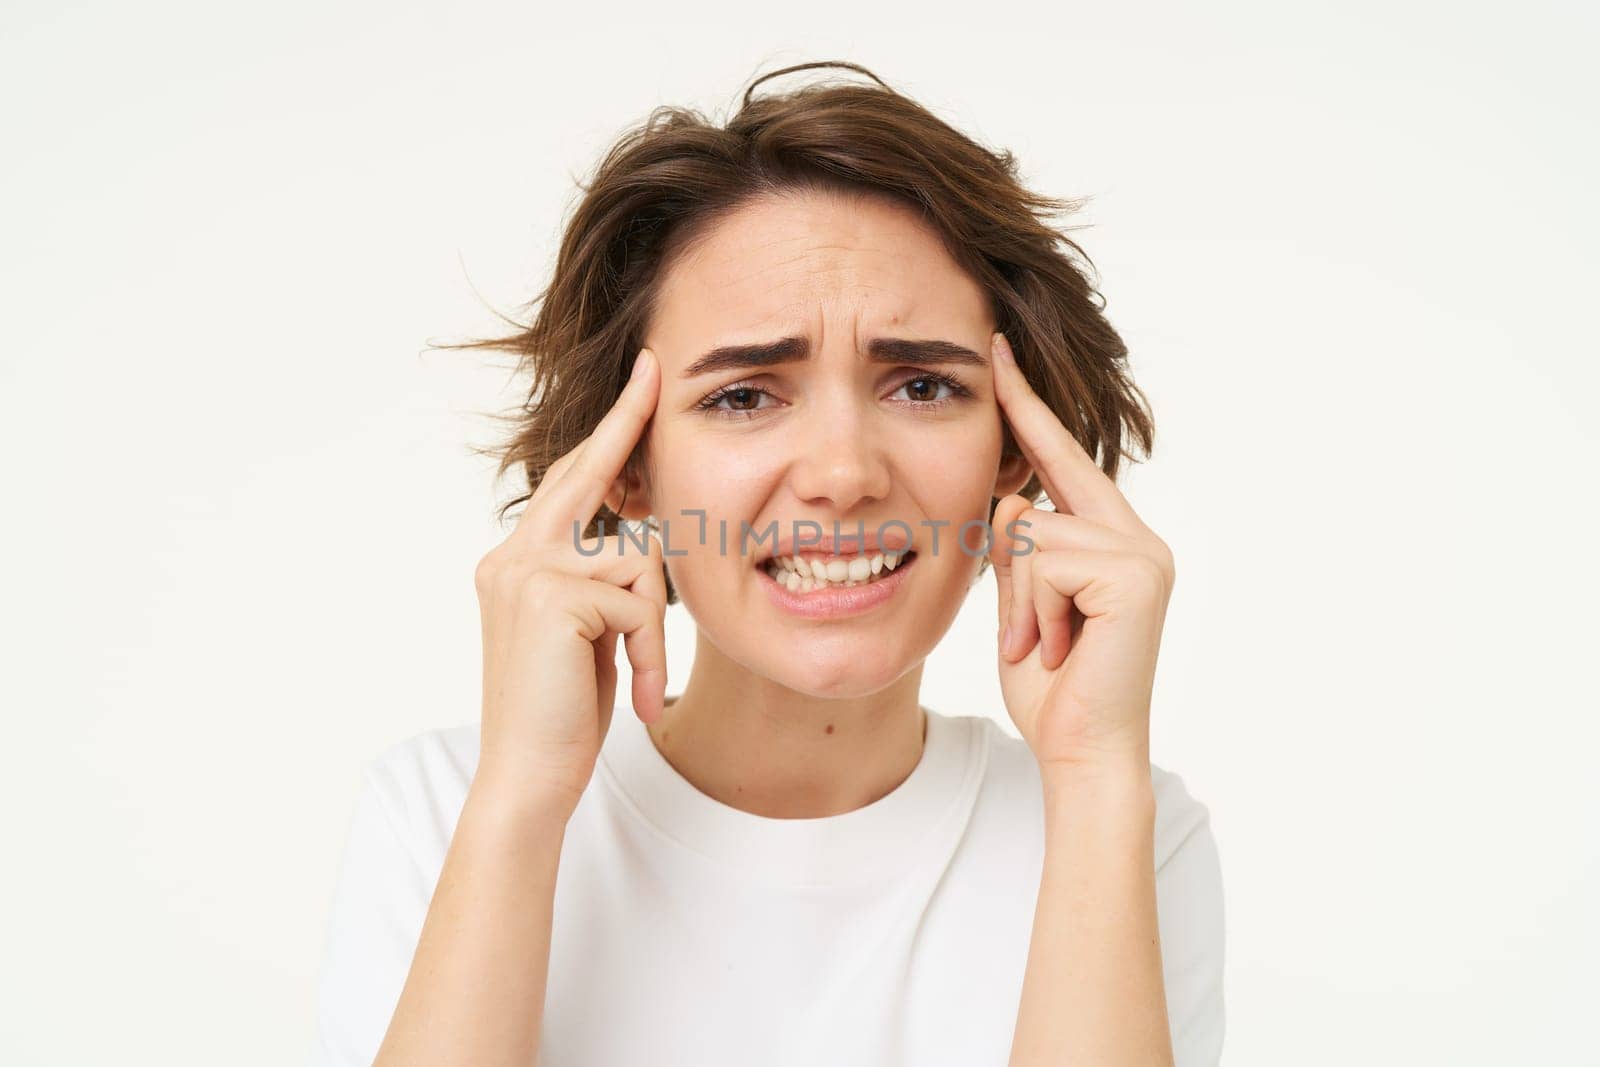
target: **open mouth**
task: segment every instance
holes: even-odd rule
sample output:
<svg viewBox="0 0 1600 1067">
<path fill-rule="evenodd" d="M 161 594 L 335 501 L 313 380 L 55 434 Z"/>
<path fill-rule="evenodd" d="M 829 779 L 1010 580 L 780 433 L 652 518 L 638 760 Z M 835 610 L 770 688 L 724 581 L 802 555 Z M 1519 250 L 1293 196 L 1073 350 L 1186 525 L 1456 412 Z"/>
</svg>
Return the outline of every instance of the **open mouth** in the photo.
<svg viewBox="0 0 1600 1067">
<path fill-rule="evenodd" d="M 845 556 L 834 556 L 810 553 L 798 556 L 777 556 L 763 561 L 757 565 L 779 585 L 793 593 L 801 594 L 876 584 L 887 579 L 899 569 L 910 565 L 917 555 L 913 550 Z"/>
</svg>

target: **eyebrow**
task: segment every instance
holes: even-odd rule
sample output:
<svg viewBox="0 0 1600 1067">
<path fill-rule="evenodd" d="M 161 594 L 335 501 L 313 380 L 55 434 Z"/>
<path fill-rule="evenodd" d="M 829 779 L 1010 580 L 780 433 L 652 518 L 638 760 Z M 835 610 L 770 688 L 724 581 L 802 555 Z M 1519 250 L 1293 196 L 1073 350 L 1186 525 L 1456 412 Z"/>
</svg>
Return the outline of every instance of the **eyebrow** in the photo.
<svg viewBox="0 0 1600 1067">
<path fill-rule="evenodd" d="M 763 367 L 809 359 L 811 343 L 804 337 L 792 336 L 769 342 L 723 346 L 713 349 L 692 363 L 683 373 L 684 378 L 731 369 Z M 868 343 L 868 359 L 878 363 L 953 364 L 987 367 L 988 361 L 973 350 L 948 341 L 892 338 L 876 338 Z"/>
</svg>

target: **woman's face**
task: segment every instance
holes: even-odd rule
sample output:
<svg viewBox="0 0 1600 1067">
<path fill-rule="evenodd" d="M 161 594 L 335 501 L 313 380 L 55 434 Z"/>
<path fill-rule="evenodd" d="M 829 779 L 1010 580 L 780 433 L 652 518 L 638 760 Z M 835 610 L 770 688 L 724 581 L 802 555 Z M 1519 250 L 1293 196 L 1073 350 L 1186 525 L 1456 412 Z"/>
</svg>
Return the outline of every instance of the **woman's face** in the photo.
<svg viewBox="0 0 1600 1067">
<path fill-rule="evenodd" d="M 647 434 L 648 482 L 638 503 L 664 524 L 669 577 L 702 632 L 727 656 L 759 675 L 806 694 L 842 699 L 877 692 L 922 662 L 951 624 L 975 578 L 986 541 L 979 525 L 968 528 L 964 551 L 956 538 L 964 522 L 986 522 L 992 497 L 1019 489 L 1027 473 L 1016 459 L 1001 465 L 1002 428 L 988 361 L 995 324 L 984 291 L 944 250 L 937 235 L 911 209 L 880 197 L 808 192 L 760 199 L 724 219 L 670 265 L 646 344 L 658 357 L 663 375 L 657 410 Z M 908 548 L 915 554 L 859 586 L 792 593 L 767 575 L 775 557 L 873 556 L 847 541 L 832 552 L 792 542 L 833 536 L 836 520 L 842 536 L 883 533 L 884 544 Z M 704 360 L 717 349 L 782 342 L 789 348 L 753 363 L 750 355 Z M 880 344 L 895 341 L 941 342 L 929 354 Z"/>
</svg>

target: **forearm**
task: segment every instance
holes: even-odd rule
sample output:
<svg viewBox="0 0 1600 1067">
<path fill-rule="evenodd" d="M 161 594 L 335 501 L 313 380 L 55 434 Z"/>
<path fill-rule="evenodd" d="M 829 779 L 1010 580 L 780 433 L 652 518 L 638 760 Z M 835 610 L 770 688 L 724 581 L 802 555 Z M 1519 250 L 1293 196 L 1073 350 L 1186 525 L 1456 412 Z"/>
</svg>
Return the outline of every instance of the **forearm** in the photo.
<svg viewBox="0 0 1600 1067">
<path fill-rule="evenodd" d="M 533 1062 L 538 1046 L 547 977 L 557 870 L 570 807 L 558 801 L 507 800 L 475 784 L 459 819 L 420 936 L 409 974 L 374 1067 L 455 1065 L 525 1067 Z"/>
<path fill-rule="evenodd" d="M 1133 760 L 1117 767 L 1045 775 L 1046 843 L 1044 863 L 1011 1058 L 1011 1067 L 1159 1067 L 1173 1062 L 1160 953 L 1154 869 L 1154 795 L 1147 761 Z"/>
</svg>

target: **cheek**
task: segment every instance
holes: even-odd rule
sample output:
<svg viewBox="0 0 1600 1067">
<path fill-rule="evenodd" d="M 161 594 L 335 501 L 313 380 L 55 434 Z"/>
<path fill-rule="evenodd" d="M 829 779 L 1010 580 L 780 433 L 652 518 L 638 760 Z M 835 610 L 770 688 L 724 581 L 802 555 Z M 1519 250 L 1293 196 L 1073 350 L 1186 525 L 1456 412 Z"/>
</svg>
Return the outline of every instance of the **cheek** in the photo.
<svg viewBox="0 0 1600 1067">
<path fill-rule="evenodd" d="M 729 518 L 736 530 L 738 519 L 752 520 L 764 497 L 771 476 L 763 467 L 771 465 L 770 450 L 754 446 L 741 449 L 736 443 L 710 435 L 681 434 L 663 442 L 659 454 L 665 461 L 657 465 L 652 504 L 657 518 L 698 524 L 698 515 L 682 513 L 705 511 L 708 523 L 718 516 Z"/>
<path fill-rule="evenodd" d="M 700 600 L 728 587 L 730 571 L 747 565 L 739 553 L 741 522 L 755 526 L 771 493 L 772 478 L 770 449 L 752 445 L 743 449 L 728 438 L 694 433 L 661 435 L 651 503 L 653 516 L 667 528 L 668 570 L 682 600 Z"/>
<path fill-rule="evenodd" d="M 914 465 L 901 467 L 906 477 L 915 479 L 914 495 L 929 513 L 947 517 L 970 513 L 987 506 L 996 481 L 1001 451 L 1000 428 L 997 420 L 972 419 L 946 426 L 931 427 L 906 451 L 906 455 L 918 457 Z"/>
</svg>

